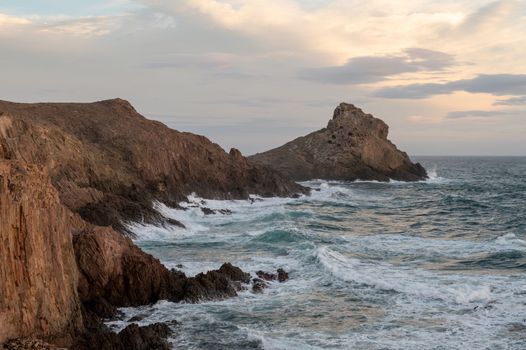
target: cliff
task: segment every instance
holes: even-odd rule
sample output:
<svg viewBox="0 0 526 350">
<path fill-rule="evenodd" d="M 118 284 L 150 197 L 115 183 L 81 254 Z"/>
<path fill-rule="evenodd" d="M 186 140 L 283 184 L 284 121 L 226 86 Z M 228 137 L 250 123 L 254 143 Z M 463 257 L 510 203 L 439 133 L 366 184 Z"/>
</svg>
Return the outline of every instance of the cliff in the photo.
<svg viewBox="0 0 526 350">
<path fill-rule="evenodd" d="M 227 153 L 204 137 L 172 130 L 160 123 L 145 119 L 126 101 L 117 99 L 92 103 L 52 103 L 22 104 L 0 101 L 0 271 L 0 345 L 5 342 L 6 348 L 48 348 L 42 340 L 78 349 L 167 349 L 168 345 L 164 339 L 169 332 L 168 325 L 154 325 L 146 327 L 130 326 L 118 334 L 110 332 L 102 323 L 102 318 L 113 316 L 117 307 L 150 304 L 162 299 L 191 302 L 235 296 L 243 283 L 250 283 L 250 276 L 227 262 L 218 269 L 189 278 L 179 271 L 168 269 L 152 256 L 143 252 L 126 236 L 124 222 L 135 220 L 165 220 L 151 206 L 155 200 L 174 206 L 192 192 L 204 197 L 221 198 L 246 198 L 252 193 L 264 196 L 283 196 L 307 192 L 304 188 L 265 166 L 251 164 L 235 148 Z"/>
<path fill-rule="evenodd" d="M 17 337 L 36 336 L 60 343 L 69 343 L 83 328 L 80 304 L 77 289 L 78 278 L 71 236 L 71 218 L 73 214 L 59 202 L 59 197 L 48 176 L 35 166 L 29 166 L 16 161 L 0 161 L 0 344 L 9 338 Z"/>
<path fill-rule="evenodd" d="M 294 140 L 280 147 L 251 156 L 249 160 L 256 164 L 265 165 L 273 168 L 292 179 L 299 181 L 313 179 L 344 180 L 373 180 L 386 181 L 390 179 L 408 181 L 415 181 L 427 178 L 426 170 L 419 164 L 412 163 L 406 153 L 398 150 L 396 146 L 387 139 L 388 127 L 383 121 L 368 114 L 351 104 L 342 103 L 335 109 L 333 117 L 325 128 Z"/>
<path fill-rule="evenodd" d="M 170 129 L 161 123 L 144 118 L 126 101 L 119 99 L 91 103 L 46 103 L 24 104 L 0 101 L 0 157 L 23 160 L 27 163 L 41 165 L 48 169 L 53 185 L 58 189 L 61 200 L 66 206 L 93 224 L 124 230 L 123 222 L 130 220 L 152 220 L 161 219 L 151 206 L 153 201 L 159 201 L 174 206 L 192 192 L 206 198 L 247 198 L 250 193 L 265 196 L 287 196 L 307 191 L 300 186 L 267 167 L 250 163 L 235 148 L 228 153 L 205 137 Z"/>
</svg>

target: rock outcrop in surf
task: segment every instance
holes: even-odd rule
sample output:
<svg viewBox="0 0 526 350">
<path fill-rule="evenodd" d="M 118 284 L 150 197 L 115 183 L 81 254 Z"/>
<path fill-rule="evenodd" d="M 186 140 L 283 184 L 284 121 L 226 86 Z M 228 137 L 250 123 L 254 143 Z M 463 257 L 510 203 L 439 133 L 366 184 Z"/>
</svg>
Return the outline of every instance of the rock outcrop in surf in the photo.
<svg viewBox="0 0 526 350">
<path fill-rule="evenodd" d="M 249 160 L 256 164 L 265 165 L 273 168 L 292 179 L 299 181 L 313 179 L 342 180 L 371 180 L 386 181 L 390 179 L 406 181 L 415 181 L 427 178 L 426 170 L 418 163 L 413 163 L 405 152 L 398 150 L 396 146 L 387 139 L 388 127 L 383 121 L 368 114 L 351 104 L 342 103 L 335 109 L 333 117 L 325 128 L 294 140 L 280 147 L 251 156 Z"/>
</svg>

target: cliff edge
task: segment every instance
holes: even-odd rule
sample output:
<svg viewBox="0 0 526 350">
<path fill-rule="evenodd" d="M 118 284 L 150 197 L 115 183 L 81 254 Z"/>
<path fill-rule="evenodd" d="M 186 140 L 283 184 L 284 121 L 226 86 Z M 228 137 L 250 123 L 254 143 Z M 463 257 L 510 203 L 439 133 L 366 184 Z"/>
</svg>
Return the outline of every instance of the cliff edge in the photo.
<svg viewBox="0 0 526 350">
<path fill-rule="evenodd" d="M 271 167 L 292 179 L 299 181 L 314 179 L 341 180 L 370 180 L 387 181 L 391 179 L 405 181 L 415 181 L 427 178 L 426 170 L 418 163 L 412 163 L 407 154 L 401 151 L 387 139 L 388 127 L 383 121 L 368 114 L 351 104 L 342 103 L 335 109 L 333 117 L 325 128 L 294 140 L 280 147 L 248 157 L 254 163 Z"/>
<path fill-rule="evenodd" d="M 158 214 L 152 207 L 152 202 L 159 201 L 174 207 L 189 194 L 193 192 L 204 198 L 229 199 L 244 199 L 250 194 L 265 196 L 287 196 L 306 192 L 306 189 L 265 166 L 249 163 L 236 148 L 227 153 L 219 146 L 202 136 L 170 129 L 160 122 L 149 120 L 141 115 L 126 100 L 115 99 L 89 103 L 37 103 L 29 104 L 0 101 L 0 158 L 24 160 L 27 164 L 39 164 L 48 170 L 53 184 L 59 192 L 62 203 L 91 223 L 101 226 L 111 226 L 121 231 L 125 230 L 122 222 L 160 219 Z"/>
</svg>

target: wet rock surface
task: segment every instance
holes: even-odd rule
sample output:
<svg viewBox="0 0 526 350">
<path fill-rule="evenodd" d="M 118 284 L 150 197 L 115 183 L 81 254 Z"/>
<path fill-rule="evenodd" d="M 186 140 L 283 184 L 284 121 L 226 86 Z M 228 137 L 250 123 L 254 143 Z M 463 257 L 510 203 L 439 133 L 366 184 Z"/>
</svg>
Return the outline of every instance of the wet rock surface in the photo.
<svg viewBox="0 0 526 350">
<path fill-rule="evenodd" d="M 426 170 L 419 164 L 412 163 L 406 153 L 399 150 L 387 139 L 388 127 L 383 121 L 365 113 L 360 109 L 351 104 L 342 103 L 335 109 L 333 117 L 325 128 L 294 140 L 280 147 L 248 157 L 252 162 L 274 168 L 292 179 L 300 181 L 314 179 L 341 180 L 371 180 L 386 181 L 390 179 L 406 181 L 415 181 L 427 178 Z"/>
<path fill-rule="evenodd" d="M 157 323 L 145 326 L 139 326 L 134 322 L 118 333 L 112 332 L 102 326 L 98 331 L 90 333 L 83 339 L 75 344 L 74 348 L 80 350 L 89 350 L 93 349 L 104 350 L 168 350 L 171 348 L 169 343 L 166 338 L 170 336 L 173 332 L 167 324 L 163 323 Z"/>
<path fill-rule="evenodd" d="M 257 271 L 256 274 L 259 278 L 267 281 L 271 281 L 278 280 L 279 282 L 283 282 L 289 279 L 289 275 L 288 274 L 284 269 L 280 268 L 276 270 L 276 274 L 263 271 Z"/>
</svg>

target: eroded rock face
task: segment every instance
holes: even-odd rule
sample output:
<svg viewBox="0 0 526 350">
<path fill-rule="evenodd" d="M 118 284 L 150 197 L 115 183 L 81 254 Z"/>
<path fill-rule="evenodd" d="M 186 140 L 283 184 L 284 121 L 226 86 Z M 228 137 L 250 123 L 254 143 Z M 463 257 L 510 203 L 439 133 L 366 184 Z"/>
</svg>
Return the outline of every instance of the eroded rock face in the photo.
<svg viewBox="0 0 526 350">
<path fill-rule="evenodd" d="M 23 104 L 0 101 L 0 158 L 22 159 L 29 163 L 46 166 L 54 184 L 59 191 L 62 202 L 74 212 L 78 213 L 86 220 L 98 226 L 112 226 L 121 231 L 126 231 L 122 223 L 128 220 L 162 220 L 150 204 L 156 200 L 174 206 L 192 192 L 206 198 L 248 198 L 249 193 L 265 196 L 287 196 L 307 190 L 265 166 L 251 164 L 234 148 L 228 153 L 205 137 L 173 130 L 158 122 L 144 118 L 126 101 L 117 99 L 92 103 L 49 103 Z"/>
<path fill-rule="evenodd" d="M 32 336 L 60 344 L 67 344 L 77 334 L 83 330 L 79 299 L 77 293 L 77 272 L 71 237 L 71 228 L 70 219 L 73 214 L 60 203 L 58 194 L 47 175 L 37 167 L 23 164 L 17 161 L 0 160 L 0 344 L 11 338 Z M 13 348 L 17 343 L 12 341 Z"/>
<path fill-rule="evenodd" d="M 116 232 L 110 228 L 95 227 L 87 223 L 86 227 L 74 234 L 74 245 L 79 273 L 79 295 L 86 309 L 102 317 L 111 317 L 115 307 L 144 305 L 154 303 L 162 299 L 178 302 L 182 301 L 191 302 L 197 302 L 201 300 L 220 299 L 236 296 L 243 283 L 249 283 L 250 275 L 228 263 L 223 264 L 219 269 L 198 274 L 194 277 L 188 277 L 180 271 L 167 269 L 159 260 L 141 250 L 128 238 Z"/>
<path fill-rule="evenodd" d="M 360 109 L 351 104 L 342 103 L 335 109 L 333 117 L 325 128 L 294 140 L 278 148 L 249 157 L 249 161 L 271 167 L 295 180 L 323 179 L 334 180 L 373 180 L 386 181 L 390 179 L 406 181 L 415 181 L 427 178 L 426 170 L 419 164 L 412 163 L 406 153 L 399 150 L 387 139 L 388 127 L 383 121 L 365 113 Z"/>
</svg>

